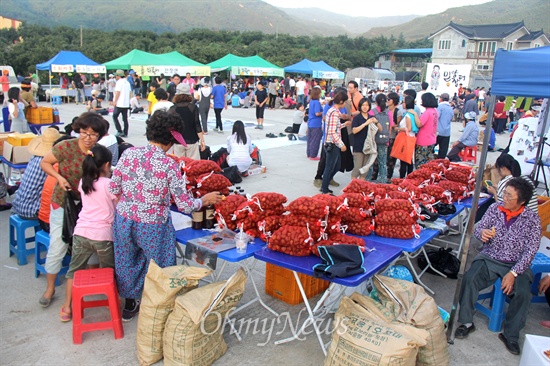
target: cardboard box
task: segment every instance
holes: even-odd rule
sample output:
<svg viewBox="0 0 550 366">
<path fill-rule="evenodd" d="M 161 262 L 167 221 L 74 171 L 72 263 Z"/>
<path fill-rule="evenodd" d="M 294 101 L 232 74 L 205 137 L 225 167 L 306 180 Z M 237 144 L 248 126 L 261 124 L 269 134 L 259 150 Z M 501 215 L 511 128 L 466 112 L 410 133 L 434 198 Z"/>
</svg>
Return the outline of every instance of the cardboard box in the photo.
<svg viewBox="0 0 550 366">
<path fill-rule="evenodd" d="M 266 167 L 264 166 L 255 165 L 251 165 L 249 169 L 248 170 L 248 175 L 254 175 L 266 173 Z"/>
<path fill-rule="evenodd" d="M 3 156 L 3 148 L 4 142 L 7 142 L 8 140 L 8 135 L 14 133 L 12 132 L 2 132 L 4 133 L 0 133 L 0 155 Z"/>
<path fill-rule="evenodd" d="M 8 142 L 13 146 L 27 146 L 37 135 L 30 133 L 20 134 L 16 132 L 17 133 L 12 133 L 8 135 L 8 137 L 7 142 Z"/>
<path fill-rule="evenodd" d="M 29 161 L 32 156 L 29 152 L 27 146 L 14 146 L 10 144 L 10 143 L 6 141 L 3 147 L 3 156 L 11 162 L 16 164 L 29 162 Z"/>
</svg>

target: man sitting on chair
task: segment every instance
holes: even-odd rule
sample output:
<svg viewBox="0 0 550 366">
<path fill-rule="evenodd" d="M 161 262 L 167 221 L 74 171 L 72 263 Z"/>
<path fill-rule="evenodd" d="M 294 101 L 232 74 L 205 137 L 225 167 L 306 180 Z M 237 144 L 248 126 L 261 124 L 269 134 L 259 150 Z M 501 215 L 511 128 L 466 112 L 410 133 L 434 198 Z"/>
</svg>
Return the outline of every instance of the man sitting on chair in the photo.
<svg viewBox="0 0 550 366">
<path fill-rule="evenodd" d="M 476 146 L 477 144 L 479 134 L 479 130 L 478 126 L 476 122 L 476 118 L 477 114 L 474 112 L 469 112 L 465 114 L 466 124 L 462 135 L 457 141 L 452 144 L 452 147 L 447 156 L 448 159 L 452 162 L 457 162 L 461 161 L 459 154 L 465 147 L 469 147 Z"/>
<path fill-rule="evenodd" d="M 476 329 L 473 323 L 474 309 L 480 291 L 494 284 L 497 279 L 502 278 L 501 287 L 496 289 L 511 298 L 503 325 L 504 331 L 497 336 L 505 345 L 508 351 L 515 355 L 520 355 L 520 348 L 518 343 L 519 333 L 525 324 L 532 295 L 531 288 L 534 276 L 530 268 L 532 262 L 539 248 L 541 237 L 541 221 L 538 215 L 527 207 L 533 193 L 532 185 L 520 177 L 510 179 L 505 189 L 502 203 L 492 204 L 474 229 L 474 235 L 484 243 L 481 251 L 474 259 L 469 269 L 465 274 L 460 291 L 460 305 L 458 321 L 461 325 L 456 330 L 455 337 L 459 339 L 465 338 Z"/>
</svg>

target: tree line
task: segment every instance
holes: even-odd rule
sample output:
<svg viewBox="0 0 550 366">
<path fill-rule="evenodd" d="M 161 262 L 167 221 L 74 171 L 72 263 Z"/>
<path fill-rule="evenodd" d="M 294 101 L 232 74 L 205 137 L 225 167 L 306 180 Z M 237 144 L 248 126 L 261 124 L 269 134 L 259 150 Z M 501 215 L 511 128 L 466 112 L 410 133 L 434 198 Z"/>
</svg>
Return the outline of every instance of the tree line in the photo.
<svg viewBox="0 0 550 366">
<path fill-rule="evenodd" d="M 431 47 L 431 41 L 425 39 L 409 42 L 401 34 L 397 38 L 392 35 L 373 38 L 356 37 L 352 38 L 343 35 L 323 37 L 295 36 L 281 33 L 277 36 L 256 31 L 214 31 L 206 29 L 196 29 L 186 32 L 157 34 L 150 31 L 130 31 L 118 30 L 109 32 L 93 29 L 82 29 L 82 48 L 80 29 L 63 26 L 52 28 L 24 23 L 18 30 L 10 29 L 0 29 L 0 44 L 2 48 L 0 59 L 0 65 L 11 65 L 17 72 L 25 75 L 35 70 L 35 65 L 47 61 L 62 50 L 80 51 L 96 62 L 103 63 L 119 57 L 134 49 L 155 53 L 163 53 L 177 51 L 192 59 L 205 64 L 216 60 L 230 53 L 240 56 L 248 56 L 257 55 L 276 65 L 283 67 L 307 58 L 314 61 L 321 60 L 342 71 L 357 67 L 372 67 L 377 60 L 379 53 L 402 48 L 418 48 Z"/>
</svg>

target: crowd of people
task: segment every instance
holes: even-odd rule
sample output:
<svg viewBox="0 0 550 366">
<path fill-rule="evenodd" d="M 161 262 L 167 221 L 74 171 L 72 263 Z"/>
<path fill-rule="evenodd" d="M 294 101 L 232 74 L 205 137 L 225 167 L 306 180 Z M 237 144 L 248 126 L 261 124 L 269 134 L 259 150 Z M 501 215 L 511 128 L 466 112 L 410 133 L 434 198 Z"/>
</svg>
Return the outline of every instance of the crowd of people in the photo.
<svg viewBox="0 0 550 366">
<path fill-rule="evenodd" d="M 204 136 L 208 134 L 208 113 L 213 108 L 216 120 L 215 132 L 223 133 L 222 113 L 237 94 L 239 105 L 256 107 L 256 129 L 263 129 L 265 109 L 275 109 L 283 96 L 290 98 L 288 105 L 296 109 L 293 120 L 299 138 L 306 140 L 306 156 L 318 164 L 314 184 L 323 194 L 332 194 L 330 187 L 340 185 L 333 179 L 338 172 L 350 171 L 353 178 L 390 183 L 396 166 L 392 151 L 399 134 L 415 139 L 416 144 L 410 152 L 410 160 L 400 160 L 399 177 L 403 178 L 429 161 L 439 157 L 460 162 L 460 152 L 467 147 L 477 148 L 480 112 L 487 108 L 486 94 L 481 88 L 477 94 L 466 89 L 458 92 L 458 99 L 464 100 L 459 116 L 464 125 L 460 139 L 450 144 L 451 124 L 457 117 L 449 94 L 435 95 L 427 91 L 428 85 L 423 83 L 421 92 L 411 89 L 363 94 L 356 81 L 326 92 L 327 85 L 300 77 L 296 82 L 289 76 L 283 80 L 258 78 L 252 81 L 236 80 L 231 87 L 218 76 L 196 80 L 188 75 L 156 78 L 148 83 L 146 110 L 139 104 L 145 85 L 136 73 L 118 70 L 106 81 L 92 82 L 92 96 L 87 105 L 88 111 L 74 120 L 68 135 L 62 136 L 56 128 L 49 128 L 28 146 L 32 156 L 13 203 L 13 212 L 27 219 L 38 218 L 42 229 L 50 233 L 50 245 L 46 260 L 47 286 L 38 303 L 47 308 L 55 294 L 55 281 L 69 244 L 63 237 L 64 206 L 69 192 L 84 203 L 72 239 L 72 254 L 64 302 L 59 313 L 61 321 L 71 321 L 71 286 L 74 272 L 92 265 L 114 268 L 119 292 L 125 299 L 123 321 L 129 321 L 138 313 L 148 261 L 153 260 L 162 267 L 175 265 L 175 234 L 169 214 L 171 198 L 181 212 L 190 213 L 221 200 L 222 196 L 216 191 L 194 199 L 187 191 L 177 163 L 166 152 L 198 160 L 205 147 Z M 500 338 L 511 353 L 519 354 L 518 336 L 525 323 L 530 284 L 533 279 L 529 267 L 539 244 L 541 230 L 533 181 L 521 174 L 518 162 L 504 152 L 495 163 L 501 178 L 497 187 L 486 188 L 495 200 L 480 210 L 475 234 L 485 245 L 466 275 L 461 292 L 460 326 L 456 333 L 457 338 L 464 338 L 475 329 L 472 319 L 473 306 L 479 292 L 500 277 L 505 295 L 514 295 Z M 227 164 L 245 175 L 251 163 L 252 139 L 246 132 L 244 122 L 237 120 L 227 138 Z M 146 134 L 147 146 L 131 148 L 121 139 L 128 136 L 128 114 L 147 111 Z M 22 92 L 8 90 L 8 105 L 12 123 L 18 130 L 25 131 L 24 108 L 33 108 L 33 102 Z M 511 116 L 505 117 L 502 98 L 498 98 L 494 117 L 497 134 L 502 131 Z M 107 109 L 100 104 L 107 100 L 113 108 L 113 121 L 117 131 L 116 136 L 108 134 L 109 124 L 103 117 Z M 86 81 L 74 73 L 70 81 L 61 76 L 62 85 L 82 89 Z M 4 207 L 9 186 L 0 179 L 0 206 Z M 550 279 L 541 282 L 541 289 L 548 291 Z M 239 90 L 250 89 L 242 99 Z M 531 113 L 539 111 L 535 105 Z"/>
</svg>

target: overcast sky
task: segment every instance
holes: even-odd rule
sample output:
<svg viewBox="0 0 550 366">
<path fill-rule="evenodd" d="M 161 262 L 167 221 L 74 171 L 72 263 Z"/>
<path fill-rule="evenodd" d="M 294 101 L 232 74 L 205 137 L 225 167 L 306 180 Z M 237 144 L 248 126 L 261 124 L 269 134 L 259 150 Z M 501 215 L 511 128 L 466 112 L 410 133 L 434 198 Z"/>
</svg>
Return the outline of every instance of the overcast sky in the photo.
<svg viewBox="0 0 550 366">
<path fill-rule="evenodd" d="M 276 7 L 289 8 L 305 8 L 316 7 L 336 13 L 352 16 L 362 16 L 369 17 L 399 15 L 422 15 L 433 14 L 442 12 L 451 7 L 482 4 L 491 0 L 464 0 L 455 3 L 446 1 L 424 0 L 391 0 L 387 1 L 375 0 L 277 0 L 263 0 Z"/>
</svg>

